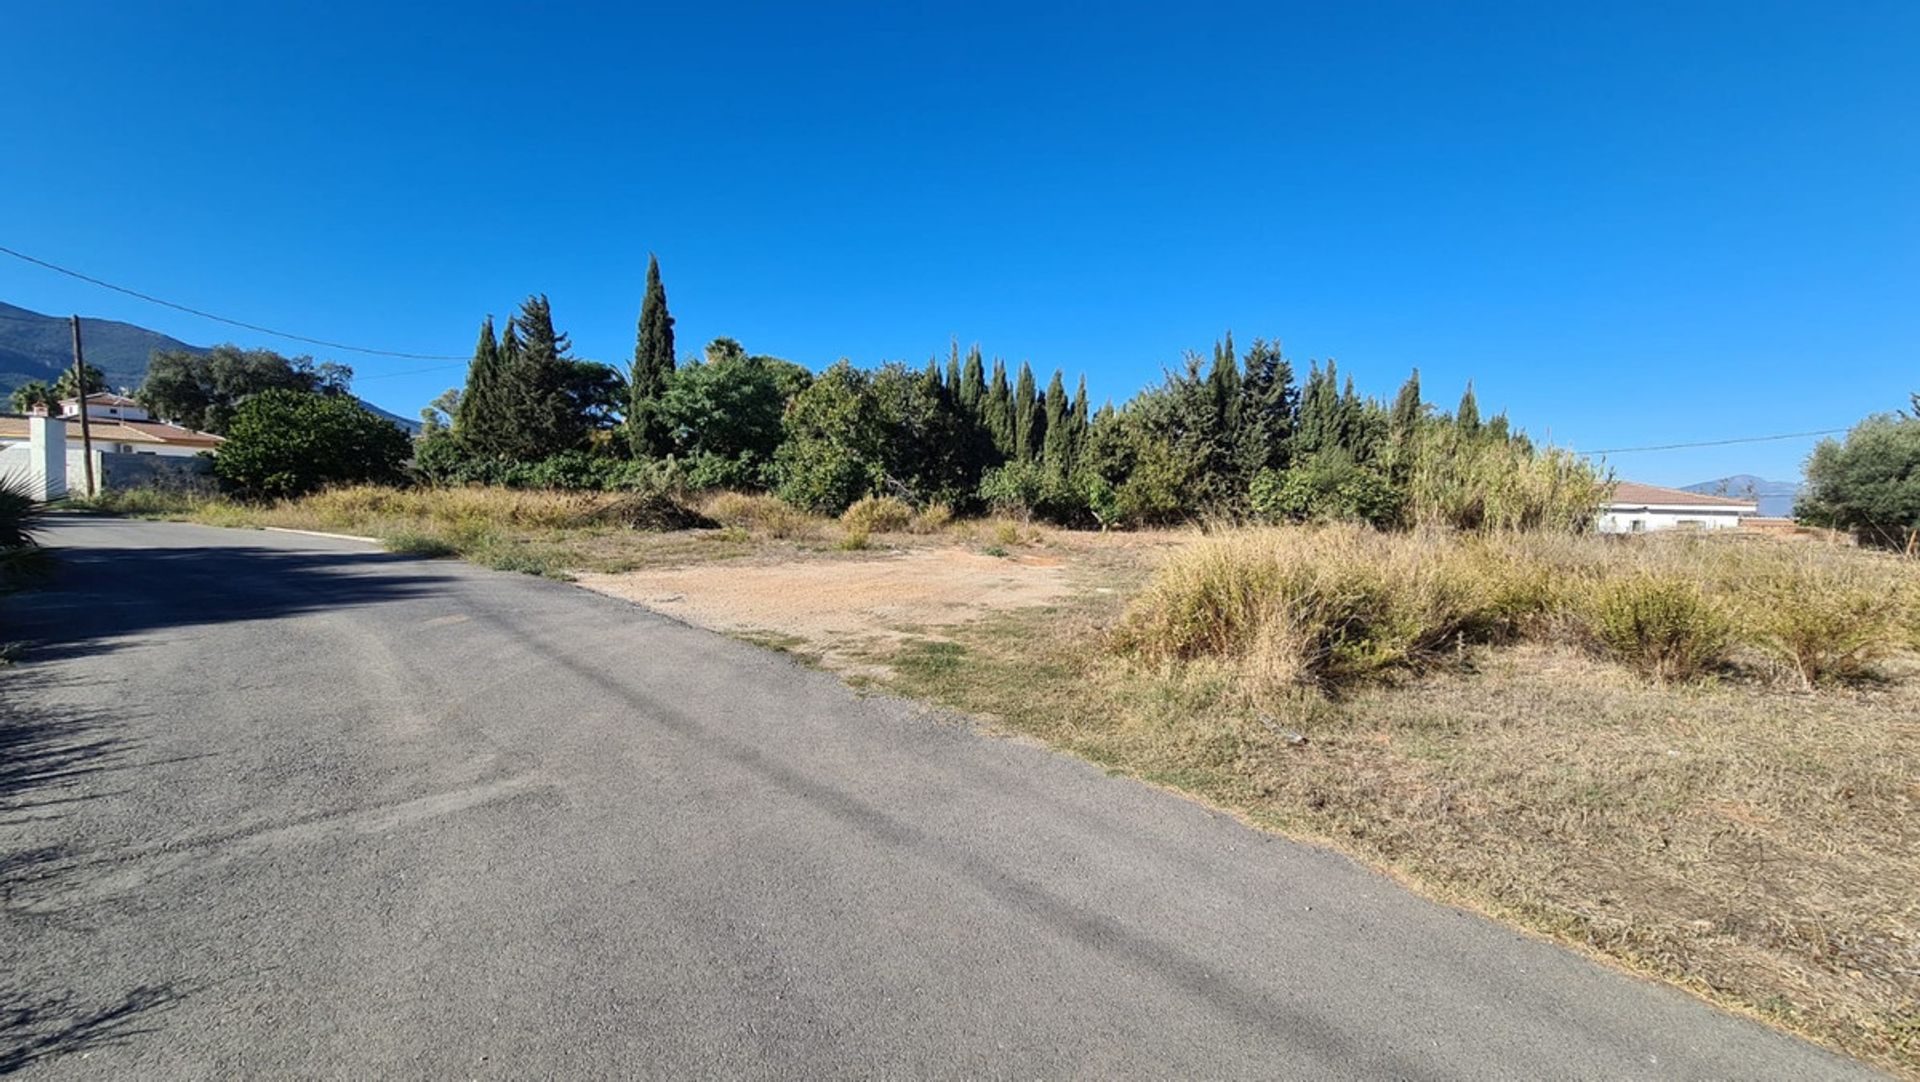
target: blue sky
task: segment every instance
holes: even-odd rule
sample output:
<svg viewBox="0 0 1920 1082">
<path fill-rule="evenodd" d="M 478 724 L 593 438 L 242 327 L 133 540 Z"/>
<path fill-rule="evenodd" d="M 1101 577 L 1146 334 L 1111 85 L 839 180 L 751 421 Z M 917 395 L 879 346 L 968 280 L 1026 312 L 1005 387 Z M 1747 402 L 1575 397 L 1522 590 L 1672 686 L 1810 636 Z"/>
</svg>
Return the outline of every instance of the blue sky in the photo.
<svg viewBox="0 0 1920 1082">
<path fill-rule="evenodd" d="M 482 314 L 506 315 L 527 292 L 546 291 L 580 355 L 623 363 L 630 355 L 648 251 L 660 255 L 683 354 L 719 334 L 804 363 L 922 361 L 956 335 L 1010 359 L 1087 373 L 1095 397 L 1120 399 L 1223 331 L 1280 338 L 1298 366 L 1330 356 L 1383 397 L 1418 365 L 1432 399 L 1450 408 L 1466 379 L 1534 434 L 1590 450 L 1832 428 L 1905 403 L 1920 367 L 1920 3 L 1058 5 L 973 4 L 578 6 L 286 4 L 102 3 L 8 4 L 9 64 L 0 68 L 0 243 L 183 303 L 319 337 L 409 352 L 467 354 Z M 125 319 L 193 341 L 292 347 L 0 260 L 0 299 L 42 311 Z M 1811 440 L 1615 457 L 1622 476 L 1678 484 L 1738 471 L 1793 477 Z M 410 415 L 463 369 L 343 355 L 372 401 Z"/>
</svg>

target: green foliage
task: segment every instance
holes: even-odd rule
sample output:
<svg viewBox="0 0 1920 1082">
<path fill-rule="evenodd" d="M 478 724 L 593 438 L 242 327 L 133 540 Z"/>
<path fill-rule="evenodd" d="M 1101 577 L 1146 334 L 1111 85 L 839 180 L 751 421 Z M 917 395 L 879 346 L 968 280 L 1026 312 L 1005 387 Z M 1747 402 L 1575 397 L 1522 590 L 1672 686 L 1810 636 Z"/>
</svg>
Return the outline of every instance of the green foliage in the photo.
<svg viewBox="0 0 1920 1082">
<path fill-rule="evenodd" d="M 1588 603 L 1588 625 L 1597 642 L 1610 654 L 1660 683 L 1692 679 L 1726 662 L 1732 641 L 1732 624 L 1725 612 L 1691 580 L 1675 576 L 1646 574 L 1603 581 L 1593 588 Z"/>
<path fill-rule="evenodd" d="M 1382 471 L 1357 464 L 1345 450 L 1334 449 L 1317 452 L 1287 471 L 1262 470 L 1253 480 L 1249 498 L 1255 517 L 1268 522 L 1358 522 L 1384 529 L 1398 523 L 1402 507 L 1402 494 Z"/>
<path fill-rule="evenodd" d="M 50 413 L 57 412 L 57 397 L 53 386 L 43 381 L 33 380 L 22 384 L 11 393 L 8 401 L 14 413 L 29 413 L 37 406 L 45 406 Z"/>
<path fill-rule="evenodd" d="M 629 438 L 636 453 L 659 453 L 665 450 L 667 433 L 655 410 L 657 398 L 665 392 L 676 367 L 673 320 L 668 310 L 667 299 L 657 259 L 650 255 L 630 380 Z"/>
<path fill-rule="evenodd" d="M 40 502 L 33 496 L 26 477 L 16 474 L 0 475 L 0 550 L 12 550 L 36 544 L 35 534 L 43 515 L 43 508 Z"/>
<path fill-rule="evenodd" d="M 134 396 L 154 416 L 188 428 L 226 435 L 238 408 L 253 396 L 274 390 L 344 396 L 354 374 L 350 367 L 329 362 L 317 364 L 308 356 L 289 358 L 268 350 L 244 350 L 232 345 L 219 345 L 203 354 L 182 350 L 156 352 L 151 359 L 145 381 Z"/>
<path fill-rule="evenodd" d="M 70 367 L 63 370 L 53 386 L 52 393 L 55 400 L 80 397 L 82 393 L 87 394 L 105 393 L 110 389 L 105 376 L 101 369 L 91 364 L 83 364 L 83 370 L 85 386 L 83 392 L 77 389 L 77 381 L 74 369 Z"/>
<path fill-rule="evenodd" d="M 995 513 L 1023 519 L 1039 518 L 1065 525 L 1074 525 L 1088 517 L 1085 493 L 1063 472 L 1037 462 L 1011 461 L 985 471 L 977 491 L 981 501 Z"/>
<path fill-rule="evenodd" d="M 786 418 L 787 437 L 775 456 L 779 495 L 794 506 L 822 514 L 837 515 L 882 484 L 885 474 L 884 447 L 887 440 L 878 399 L 871 391 L 871 377 L 843 360 L 830 367 L 791 401 Z"/>
<path fill-rule="evenodd" d="M 1827 438 L 1815 447 L 1806 467 L 1807 492 L 1795 510 L 1798 518 L 1809 523 L 1850 531 L 1862 542 L 1911 552 L 1920 546 L 1920 418 L 1883 413 L 1865 419 L 1848 432 L 1843 443 Z"/>
<path fill-rule="evenodd" d="M 390 422 L 368 411 L 349 397 L 288 390 L 269 390 L 247 399 L 235 410 L 226 440 L 213 461 L 215 474 L 247 496 L 282 497 L 305 494 L 326 485 L 397 479 L 410 450 L 409 437 Z"/>
<path fill-rule="evenodd" d="M 773 461 L 784 434 L 783 417 L 788 401 L 805 389 L 813 377 L 803 367 L 776 358 L 748 355 L 733 339 L 717 339 L 707 347 L 706 359 L 673 372 L 653 403 L 657 443 L 686 464 L 692 488 L 766 488 L 773 482 Z"/>
</svg>

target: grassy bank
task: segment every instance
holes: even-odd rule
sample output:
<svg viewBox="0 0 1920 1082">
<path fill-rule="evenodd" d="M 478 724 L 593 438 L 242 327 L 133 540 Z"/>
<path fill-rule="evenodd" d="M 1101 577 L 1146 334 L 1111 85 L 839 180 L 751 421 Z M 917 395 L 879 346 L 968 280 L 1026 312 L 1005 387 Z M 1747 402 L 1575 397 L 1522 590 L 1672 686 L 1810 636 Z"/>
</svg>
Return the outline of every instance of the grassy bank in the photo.
<svg viewBox="0 0 1920 1082">
<path fill-rule="evenodd" d="M 1913 653 L 1919 582 L 1914 566 L 1872 554 L 1748 538 L 1637 539 L 1397 537 L 1300 530 L 1228 532 L 1173 551 L 1158 569 L 1097 568 L 1074 603 L 1040 614 L 1017 614 L 910 645 L 891 658 L 891 689 L 996 720 L 1121 773 L 1185 791 L 1267 828 L 1323 840 L 1416 886 L 1697 991 L 1910 1076 L 1920 1076 L 1920 969 L 1915 958 L 1920 890 L 1920 674 Z M 1652 664 L 1646 645 L 1671 633 L 1700 647 L 1693 665 Z"/>
</svg>

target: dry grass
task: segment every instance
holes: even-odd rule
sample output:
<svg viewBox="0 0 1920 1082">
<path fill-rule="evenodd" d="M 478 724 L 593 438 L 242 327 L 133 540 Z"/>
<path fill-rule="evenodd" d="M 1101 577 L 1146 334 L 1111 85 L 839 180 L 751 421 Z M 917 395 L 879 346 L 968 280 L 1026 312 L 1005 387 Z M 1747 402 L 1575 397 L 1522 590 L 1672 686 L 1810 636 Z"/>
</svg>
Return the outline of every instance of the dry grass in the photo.
<svg viewBox="0 0 1920 1082">
<path fill-rule="evenodd" d="M 1415 577 L 1402 604 L 1418 615 L 1474 608 L 1501 616 L 1509 629 L 1341 682 L 1333 698 L 1298 682 L 1299 643 L 1269 641 L 1294 626 L 1243 603 L 1223 607 L 1227 620 L 1145 612 L 1171 588 L 1165 573 L 1124 561 L 1079 561 L 1079 601 L 1046 614 L 1015 613 L 892 653 L 893 688 L 992 719 L 1125 773 L 1185 791 L 1274 829 L 1324 840 L 1445 899 L 1464 903 L 1690 988 L 1909 1076 L 1920 1077 L 1920 723 L 1920 665 L 1904 644 L 1883 637 L 1868 679 L 1821 678 L 1812 691 L 1752 613 L 1827 576 L 1912 599 L 1916 568 L 1867 553 L 1734 539 L 1491 538 L 1464 544 L 1419 569 L 1407 564 L 1421 539 L 1375 539 L 1382 565 Z M 1594 648 L 1582 615 L 1595 584 L 1683 574 L 1739 628 L 1733 664 L 1705 682 L 1658 684 Z M 1353 569 L 1231 568 L 1199 576 L 1231 536 L 1184 545 L 1164 563 L 1243 600 L 1283 581 L 1278 597 L 1366 598 L 1334 589 Z M 1088 645 L 1140 635 L 1143 622 L 1169 645 L 1192 641 L 1226 647 L 1119 654 Z M 1266 537 L 1337 562 L 1351 553 L 1345 539 Z M 1809 612 L 1851 611 L 1844 597 L 1807 603 Z"/>
</svg>

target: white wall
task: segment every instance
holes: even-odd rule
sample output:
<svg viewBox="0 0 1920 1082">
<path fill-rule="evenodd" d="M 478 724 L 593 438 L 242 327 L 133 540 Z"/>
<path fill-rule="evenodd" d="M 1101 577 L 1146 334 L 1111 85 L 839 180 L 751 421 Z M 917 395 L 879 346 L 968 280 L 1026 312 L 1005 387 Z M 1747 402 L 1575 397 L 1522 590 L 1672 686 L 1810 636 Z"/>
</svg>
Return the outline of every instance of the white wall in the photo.
<svg viewBox="0 0 1920 1082">
<path fill-rule="evenodd" d="M 1676 529 L 1720 529 L 1738 527 L 1742 518 L 1755 516 L 1758 507 L 1707 507 L 1674 505 L 1660 506 L 1607 507 L 1600 516 L 1597 529 L 1603 533 L 1624 533 Z"/>
</svg>

